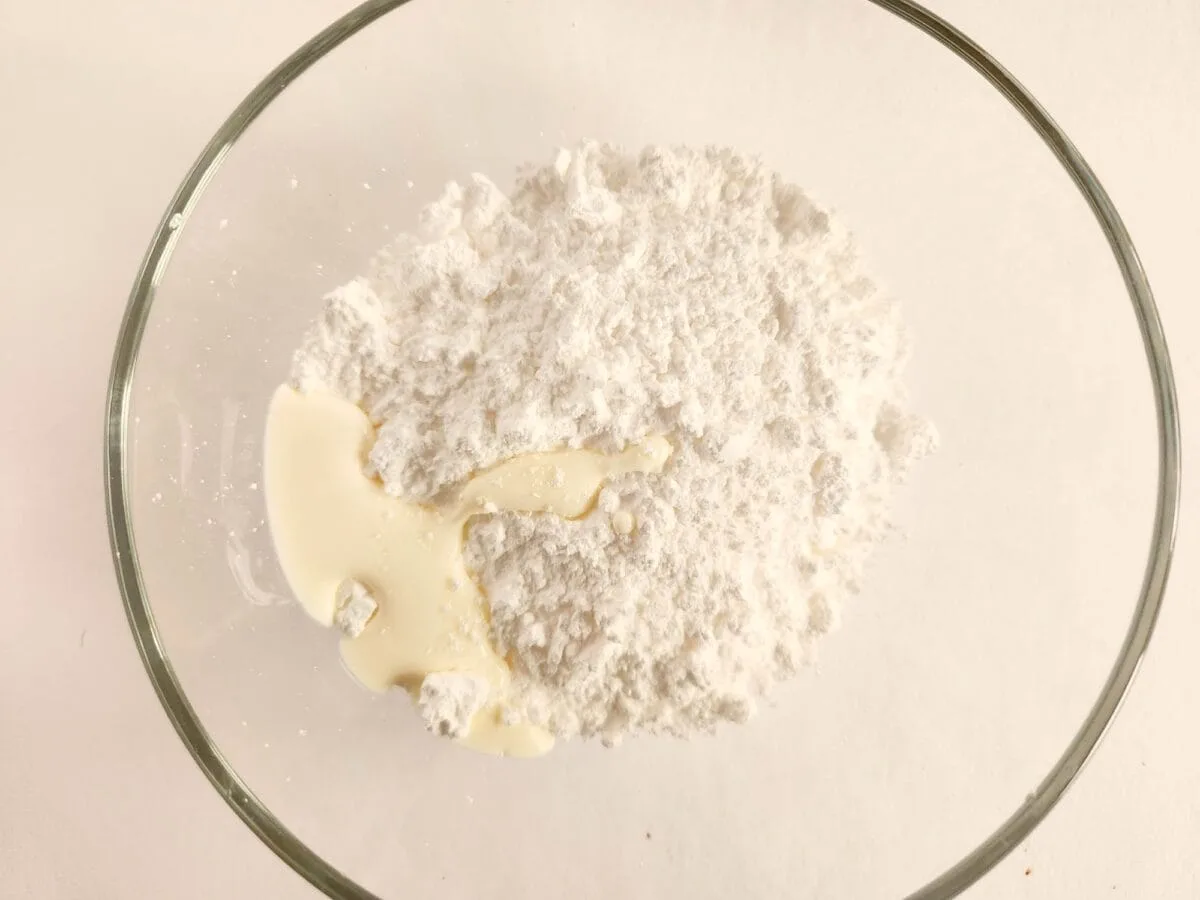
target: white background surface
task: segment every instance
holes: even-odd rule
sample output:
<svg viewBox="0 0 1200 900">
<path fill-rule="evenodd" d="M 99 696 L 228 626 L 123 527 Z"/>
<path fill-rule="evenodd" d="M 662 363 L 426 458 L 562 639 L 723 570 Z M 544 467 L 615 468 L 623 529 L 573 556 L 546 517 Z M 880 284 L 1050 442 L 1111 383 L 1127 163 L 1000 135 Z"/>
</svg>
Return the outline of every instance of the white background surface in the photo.
<svg viewBox="0 0 1200 900">
<path fill-rule="evenodd" d="M 281 57 L 348 7 L 332 0 L 260 0 L 249 13 L 229 0 L 197 4 L 22 4 L 0 0 L 0 258 L 9 295 L 0 304 L 0 383 L 7 422 L 0 447 L 0 563 L 9 575 L 0 648 L 0 897 L 313 897 L 316 893 L 265 850 L 211 789 L 169 727 L 135 655 L 113 579 L 104 525 L 99 443 L 103 396 L 113 340 L 131 279 L 162 208 L 194 154 L 237 101 Z M 1196 349 L 1200 326 L 1193 269 L 1200 230 L 1193 206 L 1200 194 L 1200 10 L 1189 0 L 1147 2 L 960 2 L 933 5 L 1002 60 L 1051 111 L 1088 157 L 1124 215 L 1156 290 L 1172 348 L 1183 406 L 1185 446 L 1196 442 L 1187 414 L 1200 386 Z M 1084 777 L 1032 838 L 968 895 L 974 898 L 1192 897 L 1200 895 L 1195 854 L 1200 838 L 1200 732 L 1193 711 L 1200 707 L 1198 564 L 1188 553 L 1192 531 L 1186 518 L 1200 499 L 1189 485 L 1171 589 L 1152 652 L 1123 713 Z"/>
</svg>

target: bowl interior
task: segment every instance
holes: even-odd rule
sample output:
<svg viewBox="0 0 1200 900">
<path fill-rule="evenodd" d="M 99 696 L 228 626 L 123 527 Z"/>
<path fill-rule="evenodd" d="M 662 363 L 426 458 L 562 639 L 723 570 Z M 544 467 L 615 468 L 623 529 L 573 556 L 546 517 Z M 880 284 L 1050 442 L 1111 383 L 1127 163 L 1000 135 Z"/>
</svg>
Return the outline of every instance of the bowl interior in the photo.
<svg viewBox="0 0 1200 900">
<path fill-rule="evenodd" d="M 1080 725 L 1115 657 L 1141 583 L 1153 515 L 1156 420 L 1142 346 L 1120 273 L 1090 210 L 1040 139 L 991 87 L 931 39 L 877 8 L 840 2 L 710 4 L 685 16 L 677 3 L 531 1 L 520 13 L 478 0 L 408 3 L 334 50 L 284 92 L 233 147 L 183 223 L 158 281 L 132 382 L 128 440 L 128 496 L 143 583 L 163 651 L 213 743 L 264 805 L 325 861 L 379 896 L 536 897 L 906 896 L 965 856 L 1035 789 Z M 424 734 L 404 695 L 372 696 L 340 668 L 334 634 L 316 627 L 290 598 L 264 520 L 260 460 L 265 407 L 323 293 L 352 276 L 449 181 L 480 170 L 506 186 L 518 166 L 586 136 L 623 143 L 719 143 L 754 152 L 842 214 L 856 232 L 870 271 L 902 301 L 917 344 L 909 375 L 916 406 L 937 421 L 944 444 L 899 499 L 897 534 L 874 559 L 866 585 L 814 667 L 783 689 L 752 724 L 688 742 L 638 738 L 615 752 L 576 742 L 532 763 L 480 757 Z"/>
</svg>

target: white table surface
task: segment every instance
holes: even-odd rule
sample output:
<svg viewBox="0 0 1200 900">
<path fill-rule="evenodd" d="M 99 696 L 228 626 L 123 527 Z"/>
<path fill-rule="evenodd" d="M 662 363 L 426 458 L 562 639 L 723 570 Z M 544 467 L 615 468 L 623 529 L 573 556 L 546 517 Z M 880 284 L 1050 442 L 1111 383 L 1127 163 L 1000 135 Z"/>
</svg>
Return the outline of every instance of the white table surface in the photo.
<svg viewBox="0 0 1200 900">
<path fill-rule="evenodd" d="M 8 575 L 0 642 L 0 896 L 49 898 L 312 898 L 317 894 L 265 849 L 226 807 L 191 761 L 162 712 L 134 651 L 112 573 L 104 521 L 99 440 L 104 390 L 113 340 L 131 280 L 162 207 L 199 148 L 242 95 L 285 54 L 348 7 L 346 0 L 210 0 L 204 3 L 87 2 L 29 3 L 0 0 L 0 261 L 7 293 L 0 305 L 0 383 L 7 426 L 0 444 L 0 570 Z M 1184 413 L 1184 446 L 1200 446 L 1189 410 L 1200 391 L 1200 313 L 1194 269 L 1200 233 L 1200 7 L 1191 0 L 1051 0 L 942 0 L 931 5 L 994 53 L 1032 90 L 1080 146 L 1122 211 L 1156 290 L 1174 357 Z M 1185 486 L 1183 523 L 1169 595 L 1152 651 L 1123 712 L 1081 780 L 1035 835 L 968 894 L 973 898 L 1180 898 L 1200 896 L 1200 721 L 1200 567 L 1188 514 L 1200 506 L 1194 479 Z"/>
</svg>

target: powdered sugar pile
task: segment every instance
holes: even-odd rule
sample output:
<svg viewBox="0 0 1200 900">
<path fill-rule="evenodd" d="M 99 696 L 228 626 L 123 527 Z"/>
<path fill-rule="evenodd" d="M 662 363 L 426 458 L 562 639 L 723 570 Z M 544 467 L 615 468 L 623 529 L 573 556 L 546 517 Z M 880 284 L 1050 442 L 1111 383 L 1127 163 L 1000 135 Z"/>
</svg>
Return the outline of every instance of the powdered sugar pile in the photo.
<svg viewBox="0 0 1200 900">
<path fill-rule="evenodd" d="M 362 406 L 380 427 L 368 464 L 392 494 L 424 502 L 445 499 L 473 472 L 519 454 L 563 447 L 616 451 L 647 436 L 665 435 L 675 450 L 663 474 L 616 476 L 601 490 L 595 510 L 580 520 L 508 512 L 477 518 L 468 532 L 467 561 L 489 598 L 493 642 L 513 665 L 510 718 L 544 724 L 559 736 L 598 735 L 612 742 L 636 730 L 684 735 L 751 715 L 759 698 L 804 662 L 814 639 L 834 626 L 842 600 L 856 589 L 869 551 L 886 533 L 891 491 L 936 443 L 931 425 L 910 413 L 900 378 L 908 348 L 897 306 L 860 273 L 851 239 L 834 218 L 755 160 L 730 151 L 649 148 L 636 157 L 604 144 L 585 143 L 521 178 L 511 199 L 478 174 L 464 187 L 453 184 L 423 213 L 418 234 L 402 237 L 379 255 L 369 276 L 335 291 L 297 355 L 292 378 L 302 390 L 329 389 Z"/>
</svg>

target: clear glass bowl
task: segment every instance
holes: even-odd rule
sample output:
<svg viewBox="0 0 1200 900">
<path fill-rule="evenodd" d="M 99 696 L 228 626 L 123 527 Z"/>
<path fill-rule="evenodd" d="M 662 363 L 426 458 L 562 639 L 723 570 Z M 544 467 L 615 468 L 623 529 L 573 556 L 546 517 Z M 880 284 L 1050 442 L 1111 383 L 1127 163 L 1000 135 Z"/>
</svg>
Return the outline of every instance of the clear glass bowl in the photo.
<svg viewBox="0 0 1200 900">
<path fill-rule="evenodd" d="M 218 790 L 274 851 L 329 896 L 558 897 L 951 897 L 982 876 L 1044 817 L 1088 758 L 1122 698 L 1149 639 L 1166 580 L 1177 512 L 1179 442 L 1169 361 L 1149 286 L 1113 206 L 1074 147 L 1024 90 L 978 47 L 921 7 L 899 0 L 695 4 L 534 0 L 517 8 L 475 0 L 377 1 L 359 7 L 293 54 L 246 99 L 210 143 L 167 210 L 135 287 L 116 351 L 105 436 L 110 522 L 119 579 L 146 668 L 183 740 Z M 334 638 L 290 602 L 264 520 L 260 464 L 265 405 L 324 292 L 349 278 L 448 181 L 480 170 L 503 182 L 518 165 L 588 135 L 622 143 L 719 143 L 751 151 L 840 211 L 856 230 L 871 270 L 902 300 L 919 345 L 910 372 L 917 407 L 938 421 L 945 443 L 901 500 L 902 534 L 884 549 L 816 670 L 797 678 L 753 724 L 690 742 L 639 738 L 616 752 L 575 742 L 534 763 L 481 757 L 424 734 L 403 693 L 377 697 L 359 688 L 339 665 Z"/>
</svg>

